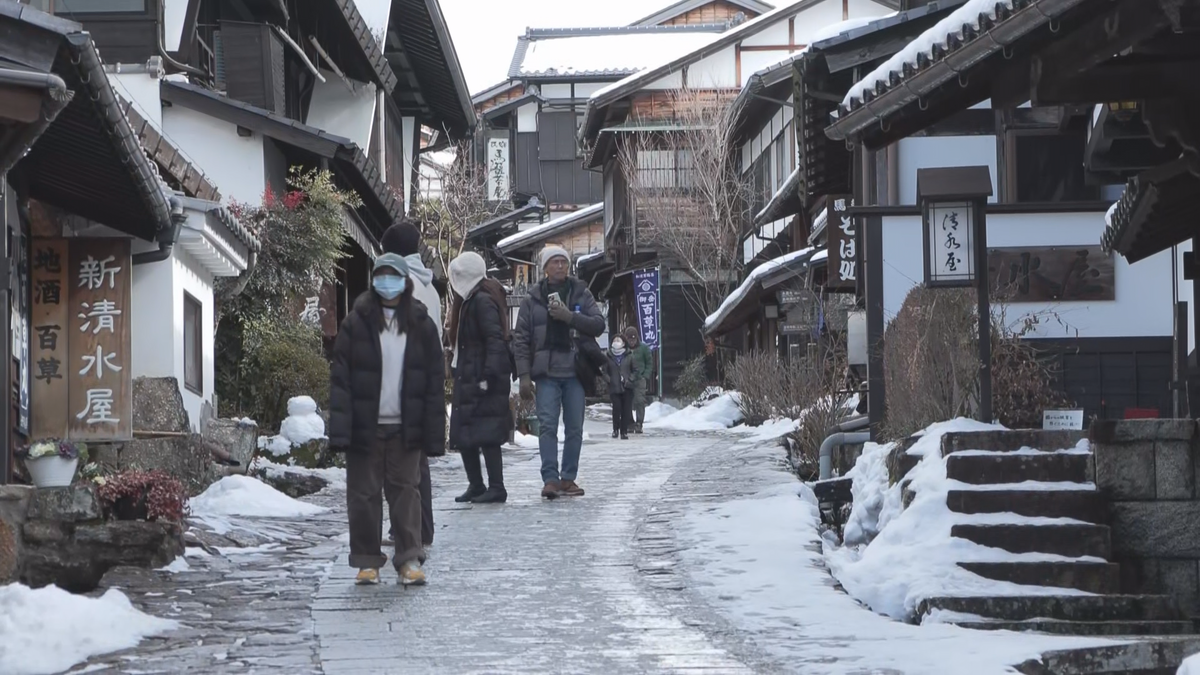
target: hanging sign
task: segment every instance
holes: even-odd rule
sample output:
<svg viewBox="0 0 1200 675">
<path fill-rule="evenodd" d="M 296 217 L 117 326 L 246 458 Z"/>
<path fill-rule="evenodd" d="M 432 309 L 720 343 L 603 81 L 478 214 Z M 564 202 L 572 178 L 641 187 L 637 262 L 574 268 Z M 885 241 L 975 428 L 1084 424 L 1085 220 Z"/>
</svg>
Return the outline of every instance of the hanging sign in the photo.
<svg viewBox="0 0 1200 675">
<path fill-rule="evenodd" d="M 659 296 L 658 292 L 660 281 L 659 272 L 657 268 L 638 270 L 634 272 L 634 284 L 638 324 L 642 343 L 653 350 L 660 346 L 659 307 Z"/>
<path fill-rule="evenodd" d="M 826 290 L 854 290 L 857 286 L 858 260 L 858 247 L 857 232 L 853 220 L 849 214 L 848 207 L 853 205 L 853 198 L 848 195 L 834 195 L 827 200 L 827 216 L 826 233 L 828 253 Z"/>
<path fill-rule="evenodd" d="M 493 201 L 504 201 L 510 199 L 509 172 L 509 138 L 494 136 L 487 139 L 487 151 L 486 164 L 488 200 Z"/>
</svg>

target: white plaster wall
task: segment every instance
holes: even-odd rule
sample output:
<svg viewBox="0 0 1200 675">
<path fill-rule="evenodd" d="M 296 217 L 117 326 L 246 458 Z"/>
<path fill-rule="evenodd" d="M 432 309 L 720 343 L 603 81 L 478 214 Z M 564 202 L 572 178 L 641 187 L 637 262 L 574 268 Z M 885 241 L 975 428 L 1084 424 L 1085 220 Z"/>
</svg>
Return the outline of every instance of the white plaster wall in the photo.
<svg viewBox="0 0 1200 675">
<path fill-rule="evenodd" d="M 164 131 L 205 173 L 227 200 L 254 205 L 260 204 L 266 186 L 264 149 L 262 137 L 256 133 L 248 137 L 239 137 L 236 126 L 179 106 L 174 106 L 163 110 Z"/>
<path fill-rule="evenodd" d="M 745 46 L 754 46 L 787 45 L 789 37 L 789 20 L 786 18 L 782 18 L 754 35 L 748 37 L 740 43 Z M 805 14 L 801 13 L 800 18 Z"/>
<path fill-rule="evenodd" d="M 521 133 L 537 131 L 537 116 L 539 107 L 537 103 L 531 103 L 520 106 L 517 110 L 517 131 Z"/>
<path fill-rule="evenodd" d="M 374 84 L 349 80 L 354 89 L 349 88 L 342 79 L 330 71 L 321 69 L 327 82 L 315 82 L 306 124 L 352 140 L 361 148 L 369 148 L 372 131 L 376 118 L 376 88 Z"/>
<path fill-rule="evenodd" d="M 1133 265 L 1128 264 L 1121 256 L 1115 256 L 1116 300 L 1104 302 L 1015 303 L 1007 309 L 1008 320 L 1015 322 L 1028 315 L 1035 314 L 1046 318 L 1031 337 L 1063 338 L 1137 336 L 1169 336 L 1174 332 L 1170 294 L 1162 292 L 1171 285 L 1170 252 L 1164 252 Z M 991 214 L 988 218 L 988 247 L 1098 245 L 1105 226 L 1103 213 Z M 885 316 L 888 321 L 895 317 L 909 291 L 923 279 L 923 248 L 920 217 L 891 217 L 883 220 L 883 273 Z"/>
<path fill-rule="evenodd" d="M 799 50 L 790 52 L 785 48 L 776 50 L 756 51 L 744 51 L 740 53 L 741 67 L 741 80 L 737 86 L 744 86 L 751 76 L 756 72 L 773 65 L 792 54 L 796 54 Z"/>
<path fill-rule="evenodd" d="M 386 29 L 389 20 L 392 0 L 355 0 L 355 4 L 360 14 L 373 35 L 378 36 Z"/>
<path fill-rule="evenodd" d="M 843 3 L 839 0 L 828 0 L 795 15 L 795 40 L 797 44 L 804 45 L 808 44 L 814 35 L 828 27 L 843 21 Z M 865 7 L 850 6 L 849 18 L 869 17 L 888 12 L 873 3 L 867 2 Z"/>
<path fill-rule="evenodd" d="M 566 99 L 571 97 L 571 83 L 546 83 L 541 86 L 541 95 L 547 99 Z"/>
<path fill-rule="evenodd" d="M 901 204 L 911 205 L 917 203 L 916 194 L 917 169 L 956 166 L 985 165 L 989 167 L 993 188 L 993 197 L 989 200 L 994 203 L 998 194 L 998 182 L 995 136 L 958 136 L 907 138 L 900 140 L 898 144 L 899 197 Z"/>
<path fill-rule="evenodd" d="M 115 73 L 109 72 L 108 76 L 113 85 L 114 89 L 118 95 L 134 104 L 135 109 L 157 129 L 161 131 L 163 127 L 162 114 L 162 106 L 160 92 L 160 80 L 146 72 L 137 72 Z"/>
<path fill-rule="evenodd" d="M 164 33 L 164 47 L 169 53 L 179 50 L 183 31 L 186 20 L 186 12 L 189 0 L 162 0 L 163 5 L 164 21 L 163 27 Z"/>
<path fill-rule="evenodd" d="M 609 84 L 607 83 L 577 83 L 574 85 L 576 98 L 587 98 Z"/>
<path fill-rule="evenodd" d="M 213 287 L 213 277 L 184 250 L 173 255 L 174 279 L 173 297 L 174 301 L 173 313 L 175 356 L 175 369 L 184 401 L 193 429 L 198 431 L 201 407 L 205 401 L 211 402 L 215 387 L 215 339 Z M 184 355 L 183 351 L 184 311 L 184 295 L 185 291 L 200 302 L 202 307 L 202 379 L 203 385 L 201 394 L 196 394 L 184 386 Z"/>
<path fill-rule="evenodd" d="M 649 83 L 643 88 L 647 90 L 676 90 L 682 88 L 683 79 L 681 70 L 670 73 L 659 79 Z M 689 79 L 689 84 L 696 81 Z"/>
<path fill-rule="evenodd" d="M 744 83 L 738 81 L 734 48 L 730 46 L 720 50 L 688 66 L 688 74 L 687 78 L 688 86 L 694 88 L 726 88 L 739 87 Z M 746 66 L 743 62 L 743 73 L 747 76 L 753 73 L 756 68 L 751 68 L 748 74 L 745 70 Z"/>
</svg>

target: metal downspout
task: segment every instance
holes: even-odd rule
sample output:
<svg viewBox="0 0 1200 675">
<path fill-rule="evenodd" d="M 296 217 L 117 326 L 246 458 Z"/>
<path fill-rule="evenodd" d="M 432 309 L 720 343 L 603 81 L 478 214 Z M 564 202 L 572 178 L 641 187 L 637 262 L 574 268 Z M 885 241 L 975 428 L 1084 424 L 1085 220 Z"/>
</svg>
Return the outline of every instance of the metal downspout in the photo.
<svg viewBox="0 0 1200 675">
<path fill-rule="evenodd" d="M 171 257 L 174 245 L 178 239 L 183 223 L 187 218 L 181 201 L 175 197 L 170 197 L 169 202 L 171 227 L 165 230 L 160 230 L 156 238 L 159 245 L 159 249 L 133 255 L 132 260 L 133 266 L 164 261 Z"/>
<path fill-rule="evenodd" d="M 869 416 L 858 416 L 844 421 L 832 427 L 827 431 L 828 435 L 822 443 L 819 450 L 819 480 L 826 480 L 832 477 L 832 452 L 834 448 L 846 445 L 865 443 L 870 441 L 870 432 L 857 431 L 870 426 Z"/>
</svg>

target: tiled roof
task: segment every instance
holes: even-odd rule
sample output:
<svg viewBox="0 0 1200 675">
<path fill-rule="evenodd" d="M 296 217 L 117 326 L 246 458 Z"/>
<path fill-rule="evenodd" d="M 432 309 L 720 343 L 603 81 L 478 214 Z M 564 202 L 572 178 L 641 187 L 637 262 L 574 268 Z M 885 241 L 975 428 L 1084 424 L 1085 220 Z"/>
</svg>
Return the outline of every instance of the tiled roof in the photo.
<svg viewBox="0 0 1200 675">
<path fill-rule="evenodd" d="M 563 78 L 591 76 L 624 77 L 657 63 L 668 57 L 682 53 L 709 41 L 712 35 L 724 31 L 728 26 L 723 23 L 685 26 L 670 26 L 545 29 L 530 29 L 525 36 L 520 37 L 509 71 L 510 78 Z"/>
</svg>

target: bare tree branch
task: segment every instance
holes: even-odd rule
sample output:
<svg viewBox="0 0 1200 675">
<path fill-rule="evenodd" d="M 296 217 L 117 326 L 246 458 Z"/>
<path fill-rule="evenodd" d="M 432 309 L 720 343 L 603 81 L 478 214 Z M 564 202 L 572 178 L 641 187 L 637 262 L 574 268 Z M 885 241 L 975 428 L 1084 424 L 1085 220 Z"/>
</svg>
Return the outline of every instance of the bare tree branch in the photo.
<svg viewBox="0 0 1200 675">
<path fill-rule="evenodd" d="M 684 287 L 688 300 L 701 316 L 709 316 L 740 281 L 742 232 L 750 220 L 751 186 L 739 173 L 736 148 L 732 136 L 734 125 L 733 93 L 716 90 L 681 89 L 670 94 L 672 119 L 638 119 L 637 124 L 661 129 L 631 133 L 621 142 L 618 153 L 633 208 L 632 243 L 636 250 L 656 250 L 665 267 L 683 270 L 696 282 Z"/>
</svg>

